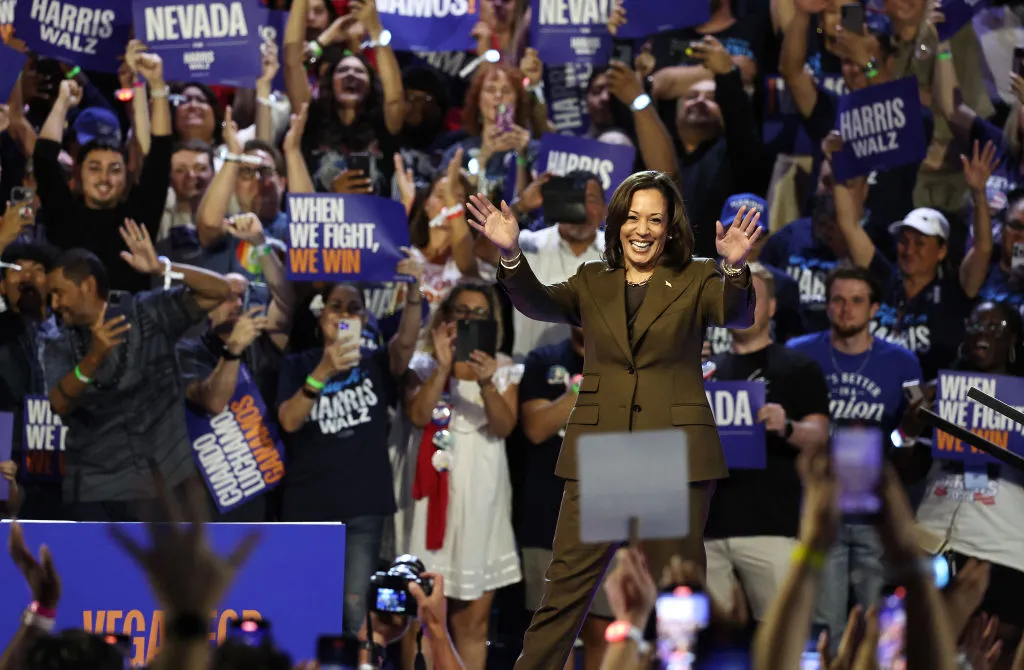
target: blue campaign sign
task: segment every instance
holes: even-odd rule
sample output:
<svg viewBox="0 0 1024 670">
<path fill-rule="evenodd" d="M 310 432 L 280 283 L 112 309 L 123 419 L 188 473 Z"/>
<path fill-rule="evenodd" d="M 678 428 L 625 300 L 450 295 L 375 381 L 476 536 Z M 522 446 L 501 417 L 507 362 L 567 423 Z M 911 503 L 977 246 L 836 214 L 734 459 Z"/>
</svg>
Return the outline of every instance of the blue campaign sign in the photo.
<svg viewBox="0 0 1024 670">
<path fill-rule="evenodd" d="M 274 422 L 247 367 L 241 363 L 234 394 L 223 412 L 214 417 L 196 412 L 193 408 L 187 406 L 186 421 L 197 468 L 201 473 L 213 499 L 222 513 L 233 509 L 275 488 L 285 474 L 283 459 L 285 451 Z"/>
<path fill-rule="evenodd" d="M 60 60 L 87 70 L 115 73 L 120 65 L 117 57 L 124 54 L 131 32 L 131 7 L 123 0 L 23 0 L 15 5 L 15 24 L 17 37 L 23 40 L 30 49 L 40 55 Z"/>
<path fill-rule="evenodd" d="M 968 398 L 967 394 L 971 388 L 975 388 L 1012 406 L 1024 410 L 1024 379 L 1012 376 L 948 371 L 939 371 L 936 401 L 937 413 L 943 418 L 964 428 L 1011 452 L 1024 456 L 1024 426 L 1017 424 L 1003 415 Z M 936 428 L 933 432 L 932 456 L 937 459 L 961 461 L 968 465 L 999 463 L 995 459 Z"/>
<path fill-rule="evenodd" d="M 624 39 L 637 39 L 663 32 L 685 28 L 706 23 L 710 17 L 710 4 L 708 0 L 676 0 L 670 3 L 661 3 L 650 0 L 625 0 L 623 6 L 626 11 L 627 23 L 618 29 L 616 37 Z"/>
<path fill-rule="evenodd" d="M 9 460 L 11 456 L 14 422 L 14 417 L 13 413 L 7 412 L 0 412 L 0 463 Z M 0 500 L 7 500 L 9 493 L 9 486 L 7 480 L 0 476 Z"/>
<path fill-rule="evenodd" d="M 262 42 L 259 26 L 267 24 L 267 9 L 255 0 L 133 0 L 135 36 L 145 42 L 150 51 L 161 56 L 164 64 L 164 76 L 169 81 L 193 81 L 234 86 L 251 86 L 261 71 L 259 46 Z"/>
<path fill-rule="evenodd" d="M 634 147 L 607 143 L 587 138 L 553 134 L 546 134 L 541 137 L 536 164 L 538 172 L 550 172 L 559 177 L 577 170 L 591 172 L 599 178 L 607 200 L 623 180 L 632 173 L 636 150 Z"/>
<path fill-rule="evenodd" d="M 926 154 L 925 132 L 916 76 L 901 79 L 851 92 L 840 98 L 838 118 L 839 130 L 844 142 L 842 150 L 833 155 L 833 168 L 836 180 L 845 181 L 851 178 L 922 161 Z"/>
<path fill-rule="evenodd" d="M 392 49 L 403 51 L 447 52 L 476 50 L 477 44 L 471 33 L 479 18 L 479 0 L 435 0 L 431 2 L 410 2 L 406 0 L 376 0 L 377 9 L 383 23 L 392 34 Z"/>
<path fill-rule="evenodd" d="M 540 60 L 549 66 L 581 62 L 604 65 L 610 56 L 612 39 L 607 29 L 607 24 L 611 9 L 611 0 L 531 0 L 532 18 L 530 29 L 530 43 L 536 46 Z"/>
<path fill-rule="evenodd" d="M 346 537 L 344 524 L 207 524 L 206 535 L 215 552 L 227 556 L 247 534 L 255 530 L 261 534 L 261 540 L 217 609 L 210 614 L 210 641 L 223 642 L 231 620 L 242 616 L 270 620 L 275 643 L 295 659 L 311 658 L 318 634 L 341 632 Z M 82 628 L 92 632 L 124 634 L 131 638 L 133 668 L 151 663 L 166 636 L 164 616 L 143 573 L 110 537 L 107 523 L 21 522 L 26 544 L 34 555 L 42 544 L 47 544 L 62 581 L 62 595 L 58 610 L 57 629 Z M 0 581 L 6 593 L 0 605 L 0 637 L 10 640 L 20 625 L 21 613 L 31 600 L 31 593 L 18 569 L 8 557 L 0 561 Z M 148 531 L 143 524 L 121 524 L 142 546 L 149 546 Z M 4 521 L 2 543 L 6 544 L 10 525 Z"/>
<path fill-rule="evenodd" d="M 408 220 L 403 205 L 391 199 L 370 195 L 290 194 L 288 198 L 288 277 L 297 281 L 356 281 L 379 282 L 409 280 L 396 272 L 397 262 L 405 257 L 399 247 L 409 246 Z"/>
<path fill-rule="evenodd" d="M 545 87 L 552 124 L 559 133 L 580 136 L 586 135 L 590 126 L 590 121 L 586 99 L 587 87 L 595 68 L 592 63 L 569 63 L 562 65 L 544 68 Z"/>
<path fill-rule="evenodd" d="M 48 397 L 30 395 L 25 398 L 23 421 L 21 470 L 25 478 L 30 481 L 61 481 L 64 472 L 67 431 L 59 416 L 53 413 Z"/>
<path fill-rule="evenodd" d="M 941 4 L 941 10 L 943 17 L 943 21 L 938 23 L 935 27 L 938 34 L 938 40 L 942 42 L 950 39 L 962 28 L 971 21 L 974 15 L 988 5 L 988 0 L 943 0 Z"/>
<path fill-rule="evenodd" d="M 766 467 L 766 440 L 764 424 L 757 421 L 757 414 L 765 403 L 765 387 L 762 381 L 706 381 L 704 385 L 708 402 L 714 414 L 727 465 L 731 469 L 762 469 Z"/>
<path fill-rule="evenodd" d="M 0 102 L 5 104 L 9 99 L 14 88 L 18 81 L 28 56 L 12 48 L 5 45 L 0 45 Z"/>
</svg>

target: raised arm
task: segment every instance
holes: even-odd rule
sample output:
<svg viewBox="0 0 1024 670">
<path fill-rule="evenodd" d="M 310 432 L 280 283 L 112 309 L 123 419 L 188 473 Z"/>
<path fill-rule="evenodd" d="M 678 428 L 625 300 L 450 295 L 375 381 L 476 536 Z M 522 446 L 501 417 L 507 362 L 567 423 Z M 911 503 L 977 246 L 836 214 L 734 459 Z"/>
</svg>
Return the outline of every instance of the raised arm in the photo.
<svg viewBox="0 0 1024 670">
<path fill-rule="evenodd" d="M 285 28 L 282 48 L 283 52 L 284 77 L 286 92 L 293 110 L 299 109 L 305 104 L 309 103 L 312 97 L 305 67 L 306 44 L 305 39 L 308 5 L 308 0 L 293 0 Z"/>
<path fill-rule="evenodd" d="M 401 73 L 395 54 L 390 45 L 390 40 L 381 45 L 381 37 L 384 32 L 374 0 L 350 0 L 349 11 L 357 16 L 368 32 L 376 57 L 377 74 L 380 78 L 384 100 L 384 120 L 389 134 L 396 135 L 401 132 L 405 118 L 405 96 Z"/>
<path fill-rule="evenodd" d="M 189 350 L 179 347 L 178 359 L 186 385 L 186 398 L 190 403 L 212 415 L 218 415 L 226 409 L 236 389 L 241 358 L 246 349 L 267 329 L 268 319 L 262 315 L 262 307 L 255 307 L 237 319 L 230 335 L 224 346 L 224 352 L 219 359 L 213 371 L 206 375 L 191 373 L 195 368 L 194 357 Z"/>
<path fill-rule="evenodd" d="M 632 111 L 639 148 L 643 162 L 647 169 L 659 171 L 669 175 L 675 181 L 679 172 L 673 141 L 659 114 L 655 105 L 649 104 L 638 110 L 632 105 L 644 92 L 638 76 L 626 64 L 613 60 L 609 65 L 608 73 L 609 89 L 615 97 Z"/>
<path fill-rule="evenodd" d="M 198 238 L 201 246 L 210 247 L 219 241 L 226 233 L 226 216 L 231 197 L 234 191 L 238 174 L 238 163 L 233 160 L 226 160 L 216 173 L 203 195 L 196 213 L 195 221 Z M 236 155 L 241 153 L 242 148 L 237 137 L 237 127 L 232 118 L 232 111 L 229 106 L 225 111 L 223 137 L 229 154 Z"/>
<path fill-rule="evenodd" d="M 785 27 L 780 56 L 779 70 L 793 98 L 795 104 L 802 117 L 806 118 L 810 116 L 817 102 L 818 94 L 815 82 L 812 75 L 806 66 L 807 52 L 807 37 L 812 15 L 820 13 L 827 7 L 828 0 L 797 0 L 793 5 L 793 11 Z"/>
<path fill-rule="evenodd" d="M 550 285 L 543 285 L 535 276 L 519 247 L 519 227 L 515 215 L 503 200 L 500 211 L 482 195 L 471 195 L 468 207 L 473 218 L 470 223 L 499 249 L 501 255 L 497 277 L 506 290 L 514 306 L 524 315 L 539 321 L 580 325 L 579 297 L 576 287 L 578 273 L 566 281 Z"/>
<path fill-rule="evenodd" d="M 849 250 L 851 260 L 858 267 L 869 268 L 877 250 L 862 224 L 864 213 L 864 204 L 867 196 L 868 186 L 865 178 L 857 178 L 844 183 L 837 181 L 833 188 L 833 194 L 836 212 L 836 222 Z"/>
<path fill-rule="evenodd" d="M 719 220 L 716 224 L 716 248 L 721 259 L 721 269 L 712 259 L 704 259 L 700 298 L 703 318 L 710 324 L 733 328 L 747 328 L 754 324 L 755 295 L 747 259 L 762 230 L 758 225 L 760 214 L 759 210 L 741 208 L 733 224 L 726 231 Z"/>
<path fill-rule="evenodd" d="M 308 103 L 291 115 L 290 126 L 286 133 L 281 146 L 286 165 L 288 193 L 315 193 L 315 187 L 302 153 L 301 146 L 301 141 L 308 115 Z"/>
<path fill-rule="evenodd" d="M 424 269 L 422 264 L 417 261 L 409 249 L 403 247 L 403 251 L 408 256 L 399 262 L 395 271 L 414 278 L 408 286 L 404 305 L 398 327 L 388 344 L 389 368 L 393 377 L 401 380 L 407 371 L 417 344 L 422 316 L 422 301 L 421 282 Z"/>
<path fill-rule="evenodd" d="M 974 208 L 972 226 L 974 240 L 972 248 L 965 254 L 959 269 L 959 279 L 964 293 L 970 298 L 977 297 L 987 277 L 993 248 L 992 224 L 986 187 L 988 180 L 998 163 L 995 144 L 990 141 L 986 143 L 983 150 L 979 154 L 979 143 L 976 139 L 973 143 L 973 154 L 970 160 L 965 156 L 961 156 L 966 181 L 971 191 Z"/>
</svg>

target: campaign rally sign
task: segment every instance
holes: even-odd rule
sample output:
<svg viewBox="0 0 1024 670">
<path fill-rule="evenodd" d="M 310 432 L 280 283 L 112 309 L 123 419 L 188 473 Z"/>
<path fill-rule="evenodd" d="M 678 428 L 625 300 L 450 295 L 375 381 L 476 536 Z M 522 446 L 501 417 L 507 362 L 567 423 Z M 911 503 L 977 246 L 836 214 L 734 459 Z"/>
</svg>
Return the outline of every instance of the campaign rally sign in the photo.
<svg viewBox="0 0 1024 670">
<path fill-rule="evenodd" d="M 399 248 L 409 245 L 408 219 L 403 206 L 394 200 L 371 195 L 288 194 L 288 277 L 296 281 L 364 281 L 373 282 L 402 281 L 404 276 L 396 273 L 396 264 L 405 256 Z"/>
<path fill-rule="evenodd" d="M 971 21 L 974 15 L 989 4 L 987 0 L 942 0 L 941 9 L 943 20 L 935 25 L 939 42 L 948 41 L 962 28 Z"/>
<path fill-rule="evenodd" d="M 29 48 L 40 55 L 60 60 L 87 70 L 115 73 L 119 66 L 118 56 L 123 55 L 131 32 L 131 7 L 123 0 L 23 0 L 16 3 L 15 14 L 16 37 L 23 40 Z"/>
<path fill-rule="evenodd" d="M 0 39 L 4 44 L 8 44 L 12 38 L 16 37 L 16 32 L 13 25 L 15 13 L 16 0 L 0 0 Z"/>
<path fill-rule="evenodd" d="M 392 49 L 404 51 L 472 51 L 478 46 L 471 33 L 479 18 L 479 0 L 433 0 L 428 2 L 419 0 L 376 0 L 377 9 L 383 23 L 392 34 Z"/>
<path fill-rule="evenodd" d="M 902 79 L 850 92 L 839 100 L 839 128 L 844 144 L 842 150 L 833 155 L 833 170 L 836 179 L 840 181 L 922 161 L 926 151 L 925 133 L 916 76 Z"/>
<path fill-rule="evenodd" d="M 551 121 L 558 133 L 583 136 L 589 131 L 590 123 L 586 101 L 587 86 L 594 70 L 593 63 L 568 63 L 561 65 L 546 67 L 544 72 L 545 86 Z"/>
<path fill-rule="evenodd" d="M 151 52 L 160 55 L 164 64 L 164 76 L 169 81 L 196 81 L 233 86 L 250 86 L 261 73 L 260 45 L 262 41 L 260 26 L 267 23 L 267 9 L 257 0 L 133 0 L 135 36 L 145 42 Z"/>
<path fill-rule="evenodd" d="M 610 144 L 586 138 L 552 134 L 544 134 L 541 139 L 538 150 L 536 165 L 539 172 L 549 172 L 557 176 L 562 176 L 577 170 L 589 171 L 599 177 L 607 200 L 622 181 L 632 173 L 636 149 L 631 146 Z"/>
<path fill-rule="evenodd" d="M 205 536 L 215 552 L 226 557 L 254 529 L 262 538 L 216 609 L 210 612 L 209 637 L 212 644 L 224 641 L 231 621 L 240 617 L 270 620 L 275 644 L 296 659 L 309 658 L 314 654 L 317 634 L 341 633 L 346 536 L 343 524 L 252 524 L 207 524 Z M 61 578 L 62 589 L 56 629 L 80 628 L 90 632 L 128 635 L 131 639 L 130 664 L 135 667 L 151 664 L 166 638 L 165 617 L 142 571 L 109 535 L 108 523 L 21 522 L 27 547 L 35 556 L 41 544 L 47 544 Z M 21 624 L 21 614 L 32 595 L 15 563 L 5 556 L 0 562 L 0 583 L 6 588 L 0 609 L 0 637 L 10 640 Z M 143 524 L 120 524 L 141 546 L 150 546 L 149 532 Z M 10 524 L 0 525 L 1 541 L 6 545 Z"/>
<path fill-rule="evenodd" d="M 781 76 L 766 76 L 764 83 L 764 105 L 763 140 L 767 151 L 772 154 L 782 153 L 802 156 L 817 154 L 820 150 L 820 146 L 816 148 L 807 133 L 801 116 L 792 95 Z M 827 74 L 817 78 L 818 84 L 827 90 L 842 96 L 848 91 L 841 74 Z"/>
<path fill-rule="evenodd" d="M 5 104 L 9 100 L 15 85 L 17 84 L 22 71 L 28 56 L 6 45 L 0 45 L 0 100 Z"/>
<path fill-rule="evenodd" d="M 276 487 L 286 472 L 283 462 L 284 448 L 273 422 L 268 416 L 268 410 L 250 373 L 245 365 L 241 363 L 234 393 L 225 411 L 213 417 L 187 409 L 186 421 L 197 467 L 204 479 L 213 499 L 222 513 L 236 508 Z"/>
<path fill-rule="evenodd" d="M 531 0 L 532 18 L 530 29 L 530 43 L 536 46 L 540 60 L 549 66 L 577 62 L 605 64 L 610 54 L 612 39 L 607 29 L 607 23 L 611 12 L 612 0 Z"/>
<path fill-rule="evenodd" d="M 757 414 L 765 403 L 765 387 L 763 381 L 706 381 L 704 385 L 707 398 L 715 418 L 727 465 L 731 469 L 762 469 L 766 467 L 766 440 L 764 424 L 757 421 Z"/>
<path fill-rule="evenodd" d="M 0 412 L 0 462 L 8 461 L 11 457 L 14 422 L 14 415 L 9 412 Z M 0 476 L 0 500 L 7 500 L 9 495 L 9 485 L 7 480 Z"/>
<path fill-rule="evenodd" d="M 31 481 L 59 481 L 64 475 L 67 427 L 63 425 L 59 416 L 53 412 L 48 397 L 28 395 L 25 399 L 23 419 L 22 470 L 26 478 Z"/>
<path fill-rule="evenodd" d="M 1024 455 L 1024 427 L 1001 414 L 968 398 L 967 393 L 973 387 L 1019 409 L 1024 410 L 1024 379 L 1012 376 L 948 371 L 940 371 L 937 382 L 936 412 L 943 418 L 969 430 L 998 446 L 1019 455 Z M 933 432 L 932 455 L 938 459 L 962 461 L 966 464 L 998 463 L 997 460 L 936 428 Z"/>
<path fill-rule="evenodd" d="M 649 0 L 625 0 L 623 6 L 627 14 L 627 22 L 617 30 L 616 38 L 637 39 L 664 32 L 704 24 L 710 19 L 710 4 L 708 0 L 676 0 L 666 3 Z"/>
</svg>

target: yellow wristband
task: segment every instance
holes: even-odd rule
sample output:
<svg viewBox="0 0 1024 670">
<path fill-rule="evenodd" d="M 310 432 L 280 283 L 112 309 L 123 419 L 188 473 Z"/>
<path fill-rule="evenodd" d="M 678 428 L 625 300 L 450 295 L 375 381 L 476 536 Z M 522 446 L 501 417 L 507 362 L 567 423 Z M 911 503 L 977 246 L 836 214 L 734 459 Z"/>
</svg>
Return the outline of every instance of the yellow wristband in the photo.
<svg viewBox="0 0 1024 670">
<path fill-rule="evenodd" d="M 827 558 L 827 554 L 813 549 L 803 544 L 799 544 L 794 549 L 791 556 L 791 560 L 795 563 L 805 563 L 812 568 L 818 570 L 823 568 Z"/>
</svg>

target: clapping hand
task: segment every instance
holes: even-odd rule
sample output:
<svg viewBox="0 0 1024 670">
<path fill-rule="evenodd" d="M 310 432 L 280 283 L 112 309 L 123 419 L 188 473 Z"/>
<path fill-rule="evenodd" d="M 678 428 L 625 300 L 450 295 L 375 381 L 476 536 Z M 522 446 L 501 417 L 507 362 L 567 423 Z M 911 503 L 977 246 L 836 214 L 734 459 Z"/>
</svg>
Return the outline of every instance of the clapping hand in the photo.
<svg viewBox="0 0 1024 670">
<path fill-rule="evenodd" d="M 518 249 L 520 229 L 517 219 L 505 201 L 501 201 L 501 209 L 496 208 L 485 196 L 475 194 L 470 196 L 467 208 L 473 218 L 468 221 L 472 227 L 481 233 L 500 250 L 506 253 Z"/>
<path fill-rule="evenodd" d="M 988 180 L 1000 162 L 996 154 L 996 146 L 991 140 L 987 141 L 979 155 L 979 143 L 976 139 L 973 143 L 973 154 L 970 159 L 965 155 L 961 154 L 960 158 L 962 163 L 965 180 L 972 191 L 978 193 L 985 193 Z"/>
<path fill-rule="evenodd" d="M 149 233 L 145 227 L 140 227 L 133 219 L 127 218 L 120 231 L 121 236 L 129 250 L 120 252 L 121 258 L 140 274 L 149 275 L 161 274 L 164 268 L 159 259 Z"/>
<path fill-rule="evenodd" d="M 755 243 L 763 230 L 757 224 L 760 218 L 760 211 L 755 208 L 741 207 L 737 214 L 736 218 L 726 231 L 721 221 L 716 222 L 716 247 L 719 255 L 723 261 L 733 267 L 738 267 L 745 263 Z"/>
<path fill-rule="evenodd" d="M 464 154 L 463 148 L 459 147 L 446 167 L 446 174 L 444 186 L 444 196 L 446 205 L 450 207 L 453 206 L 464 205 L 461 201 L 464 194 L 460 195 L 457 190 L 460 183 L 461 170 Z"/>
</svg>

